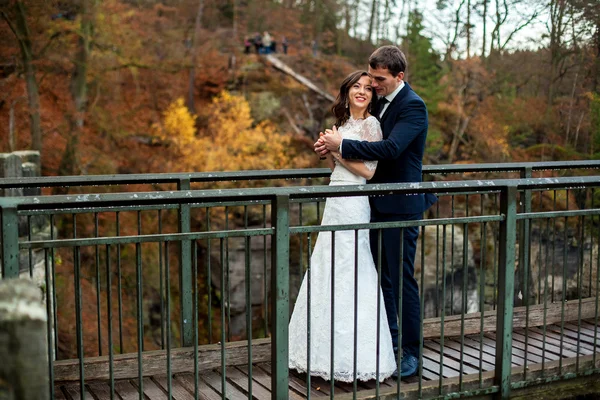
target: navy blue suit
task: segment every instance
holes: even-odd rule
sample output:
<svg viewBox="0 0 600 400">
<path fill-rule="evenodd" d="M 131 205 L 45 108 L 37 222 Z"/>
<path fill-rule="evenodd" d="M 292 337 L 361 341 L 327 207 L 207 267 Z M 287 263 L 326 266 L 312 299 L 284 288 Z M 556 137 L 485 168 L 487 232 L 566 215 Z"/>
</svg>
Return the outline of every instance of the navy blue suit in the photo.
<svg viewBox="0 0 600 400">
<path fill-rule="evenodd" d="M 422 99 L 406 84 L 388 106 L 380 121 L 384 140 L 377 142 L 358 141 L 343 139 L 341 153 L 344 159 L 377 160 L 378 164 L 375 174 L 369 183 L 389 183 L 422 182 L 422 163 L 428 127 L 428 115 L 426 106 Z M 414 262 L 418 233 L 418 227 L 404 228 L 403 247 L 403 259 L 400 263 L 400 228 L 383 230 L 381 248 L 382 270 L 382 289 L 394 348 L 398 347 L 399 280 L 400 264 L 403 272 L 402 339 L 401 344 L 405 354 L 411 354 L 418 358 L 421 319 L 418 285 L 414 277 Z M 433 194 L 419 194 L 417 195 L 390 195 L 370 198 L 371 222 L 418 220 L 422 215 L 437 199 Z M 376 265 L 378 258 L 378 234 L 376 230 L 371 230 L 371 249 Z M 379 110 L 375 109 L 374 115 L 378 116 Z"/>
</svg>

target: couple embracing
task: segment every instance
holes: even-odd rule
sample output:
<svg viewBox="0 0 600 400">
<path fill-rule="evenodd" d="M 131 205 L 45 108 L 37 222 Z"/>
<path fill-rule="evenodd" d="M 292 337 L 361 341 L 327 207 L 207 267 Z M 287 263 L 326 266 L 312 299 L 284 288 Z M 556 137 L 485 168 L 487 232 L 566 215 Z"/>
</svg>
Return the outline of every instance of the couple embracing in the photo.
<svg viewBox="0 0 600 400">
<path fill-rule="evenodd" d="M 311 258 L 310 269 L 304 277 L 289 326 L 289 367 L 328 380 L 348 381 L 359 380 L 384 379 L 391 376 L 407 377 L 416 374 L 419 362 L 420 318 L 419 290 L 414 274 L 414 261 L 419 227 L 408 227 L 402 234 L 400 228 L 383 229 L 380 241 L 378 231 L 338 231 L 333 235 L 329 232 L 319 233 Z M 327 130 L 315 144 L 315 151 L 328 159 L 333 170 L 329 185 L 349 185 L 371 183 L 421 182 L 423 157 L 428 125 L 427 109 L 423 101 L 404 80 L 407 59 L 397 46 L 382 46 L 370 56 L 368 71 L 355 71 L 344 80 L 332 109 L 336 122 L 332 130 Z M 322 225 L 351 224 L 373 222 L 418 220 L 436 200 L 435 195 L 388 195 L 380 197 L 335 197 L 326 199 Z M 381 286 L 378 282 L 377 260 L 381 260 Z M 402 274 L 402 308 L 399 303 L 400 274 Z M 399 343 L 399 317 L 402 322 L 402 335 Z"/>
</svg>

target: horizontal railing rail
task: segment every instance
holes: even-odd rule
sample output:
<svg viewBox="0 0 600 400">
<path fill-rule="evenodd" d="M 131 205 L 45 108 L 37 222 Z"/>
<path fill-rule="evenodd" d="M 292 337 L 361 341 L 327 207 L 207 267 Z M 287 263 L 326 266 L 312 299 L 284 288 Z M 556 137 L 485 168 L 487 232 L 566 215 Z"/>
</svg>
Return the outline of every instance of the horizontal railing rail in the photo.
<svg viewBox="0 0 600 400">
<path fill-rule="evenodd" d="M 599 372 L 594 350 L 590 357 L 581 357 L 568 346 L 573 337 L 568 337 L 566 326 L 570 320 L 564 315 L 574 315 L 578 320 L 595 318 L 597 330 L 598 312 L 598 289 L 591 284 L 593 278 L 592 267 L 600 265 L 593 250 L 597 244 L 598 229 L 596 225 L 600 209 L 594 206 L 594 189 L 600 187 L 600 176 L 581 177 L 480 180 L 418 183 L 339 186 L 315 186 L 195 190 L 68 195 L 0 198 L 0 208 L 2 216 L 2 237 L 3 277 L 7 278 L 19 276 L 19 255 L 21 250 L 29 251 L 43 249 L 47 272 L 46 288 L 52 288 L 55 281 L 50 280 L 55 262 L 63 262 L 57 256 L 66 249 L 72 254 L 74 266 L 75 305 L 78 321 L 78 364 L 69 368 L 62 359 L 59 364 L 63 370 L 71 368 L 71 377 L 78 369 L 81 386 L 81 397 L 84 393 L 85 373 L 88 369 L 82 345 L 84 339 L 80 326 L 86 322 L 82 320 L 81 283 L 84 279 L 81 274 L 87 261 L 96 271 L 97 290 L 107 292 L 105 298 L 98 297 L 98 311 L 110 297 L 110 290 L 112 286 L 108 277 L 113 275 L 114 265 L 126 259 L 114 255 L 129 252 L 133 254 L 131 275 L 137 294 L 138 319 L 136 323 L 139 332 L 137 348 L 139 355 L 137 359 L 121 357 L 107 362 L 113 371 L 113 362 L 139 363 L 135 372 L 139 373 L 141 383 L 143 375 L 142 354 L 146 353 L 144 341 L 143 310 L 143 289 L 148 279 L 143 272 L 153 261 L 144 246 L 155 246 L 161 266 L 160 279 L 161 285 L 169 267 L 169 242 L 181 245 L 177 251 L 179 260 L 177 265 L 179 284 L 174 286 L 181 292 L 181 316 L 183 321 L 178 325 L 182 340 L 181 347 L 195 349 L 190 353 L 181 354 L 182 358 L 198 357 L 198 351 L 197 314 L 199 290 L 196 279 L 200 267 L 198 258 L 206 257 L 207 277 L 210 277 L 211 242 L 217 243 L 221 250 L 217 252 L 222 266 L 226 264 L 230 251 L 226 241 L 243 240 L 245 263 L 246 284 L 251 285 L 249 253 L 255 240 L 270 240 L 271 246 L 271 293 L 276 294 L 270 297 L 270 318 L 269 323 L 271 338 L 270 344 L 272 380 L 271 389 L 273 398 L 288 398 L 288 357 L 287 350 L 289 311 L 292 289 L 290 283 L 290 261 L 294 256 L 306 260 L 310 254 L 310 236 L 320 232 L 332 232 L 344 230 L 358 231 L 364 229 L 380 230 L 393 227 L 402 229 L 414 226 L 419 227 L 424 236 L 426 228 L 438 230 L 434 235 L 435 247 L 429 242 L 430 247 L 449 253 L 455 250 L 454 237 L 446 248 L 447 238 L 454 235 L 454 228 L 461 228 L 464 236 L 464 243 L 468 242 L 469 229 L 475 227 L 483 250 L 479 264 L 479 277 L 475 280 L 481 294 L 488 278 L 482 269 L 493 257 L 495 265 L 491 278 L 498 283 L 493 286 L 495 303 L 494 309 L 483 307 L 483 295 L 481 295 L 480 314 L 465 311 L 465 299 L 458 301 L 462 312 L 445 320 L 445 297 L 442 295 L 442 311 L 439 316 L 440 336 L 440 349 L 444 349 L 444 337 L 458 334 L 457 350 L 441 350 L 440 365 L 448 356 L 457 373 L 458 393 L 473 395 L 496 392 L 501 398 L 507 398 L 513 390 L 529 385 L 536 380 L 564 379 Z M 428 219 L 414 221 L 326 226 L 318 226 L 319 212 L 308 220 L 302 216 L 302 205 L 316 199 L 352 196 L 378 196 L 392 194 L 412 194 L 417 193 L 434 193 L 441 197 L 450 196 L 453 205 L 455 196 L 466 196 L 465 210 L 459 214 L 452 208 L 451 215 L 431 213 Z M 543 275 L 560 263 L 566 263 L 568 257 L 564 256 L 558 261 L 540 266 L 536 272 L 530 273 L 530 258 L 539 253 L 548 253 L 542 259 L 547 260 L 567 251 L 566 243 L 558 249 L 543 247 L 537 243 L 542 243 L 547 238 L 566 237 L 569 222 L 576 219 L 576 237 L 580 243 L 591 242 L 591 248 L 578 247 L 576 251 L 587 254 L 578 258 L 577 283 L 574 289 L 575 297 L 566 298 L 566 269 L 563 265 L 563 289 L 556 299 L 549 297 L 555 294 L 548 288 L 556 285 Z M 530 371 L 526 365 L 533 365 L 528 356 L 528 348 L 532 346 L 527 340 L 529 331 L 543 330 L 543 335 L 552 336 L 551 329 L 559 330 L 560 334 L 555 341 L 564 341 L 565 354 L 560 354 L 560 364 L 548 361 L 545 369 Z M 61 214 L 72 218 L 72 237 L 52 235 L 49 239 L 41 240 L 19 237 L 18 230 L 19 220 L 41 215 L 56 219 Z M 223 370 L 222 385 L 226 387 L 225 362 L 230 350 L 229 344 L 236 340 L 227 337 L 225 330 L 229 323 L 228 314 L 229 294 L 227 294 L 228 270 L 221 269 L 220 297 L 211 300 L 220 304 L 220 343 L 214 352 L 216 358 L 206 365 L 218 365 L 220 361 Z M 420 395 L 429 396 L 449 395 L 442 392 L 442 381 L 448 377 L 441 366 L 438 374 L 433 374 L 431 365 L 420 365 L 418 389 Z M 517 309 L 513 303 L 515 288 L 515 265 L 522 263 L 524 282 L 522 296 L 528 299 L 531 295 L 527 291 L 531 286 L 530 277 L 537 277 L 535 284 L 546 288 L 537 292 L 538 301 L 534 303 L 526 301 Z M 465 348 L 475 350 L 472 337 L 468 337 L 467 332 L 480 332 L 481 342 L 480 361 L 493 368 L 492 375 L 479 374 L 477 381 L 468 380 L 469 366 L 475 362 Z M 123 215 L 127 212 L 138 216 L 129 222 L 136 224 L 137 232 L 119 235 L 119 222 L 103 231 L 98 228 L 99 214 L 110 214 Z M 245 221 L 243 225 L 229 226 L 226 213 L 221 225 L 211 224 L 208 209 L 216 207 L 235 207 L 245 210 L 239 213 Z M 461 243 L 463 256 L 454 261 L 450 256 L 450 262 L 460 264 L 464 274 L 456 277 L 457 282 L 443 280 L 442 290 L 450 292 L 454 288 L 460 289 L 460 297 L 465 296 L 467 281 L 465 272 L 468 268 L 466 257 L 468 245 Z M 523 191 L 530 191 L 533 198 L 539 195 L 539 203 L 556 201 L 557 197 L 563 196 L 568 199 L 565 207 L 540 207 L 535 211 L 518 208 Z M 525 329 L 524 355 L 525 365 L 519 370 L 521 375 L 515 375 L 513 326 Z M 442 274 L 451 271 L 450 278 L 454 279 L 455 265 L 446 265 L 446 256 L 442 253 L 441 262 L 436 255 L 435 264 L 426 265 L 423 261 L 419 279 L 423 279 L 427 270 L 440 269 Z M 249 330 L 245 365 L 250 368 L 248 384 L 251 388 L 252 362 L 265 359 L 265 353 L 256 354 L 253 359 L 251 318 L 246 323 Z M 91 222 L 95 225 L 93 237 L 80 237 L 85 233 L 75 233 L 77 214 L 84 218 L 87 214 L 92 215 Z M 160 230 L 161 212 L 166 214 L 169 209 L 176 213 L 179 227 L 177 232 L 168 232 Z M 586 209 L 569 208 L 569 191 L 582 191 L 589 200 Z M 165 354 L 154 355 L 168 366 L 167 371 L 181 371 L 179 364 L 171 366 L 170 349 L 175 346 L 169 342 L 164 347 Z M 159 228 L 156 232 L 145 226 L 143 216 L 148 212 L 158 213 Z M 205 211 L 208 222 L 201 232 L 191 222 L 199 220 L 195 214 L 198 210 Z M 479 196 L 481 204 L 477 214 L 473 214 L 468 196 Z M 437 389 L 423 382 L 423 377 L 428 374 L 438 376 L 439 381 Z M 495 339 L 487 338 L 490 328 L 477 327 L 476 323 L 485 324 L 485 320 L 495 324 Z M 427 345 L 420 348 L 423 359 L 432 360 L 432 345 L 429 341 Z M 256 208 L 263 211 L 252 224 L 248 223 L 249 216 L 246 210 Z M 57 344 L 52 343 L 58 332 L 49 324 L 49 348 L 58 348 Z M 438 322 L 427 319 L 428 332 L 421 331 L 423 337 L 432 338 L 431 328 Z M 494 353 L 485 353 L 483 347 L 486 339 L 495 343 Z M 529 317 L 534 314 L 542 323 L 538 326 L 528 326 Z M 560 319 L 539 314 L 548 310 L 562 314 Z M 542 349 L 541 355 L 532 355 L 546 361 L 545 352 L 554 348 Z M 106 263 L 106 273 L 100 274 L 100 259 Z M 385 390 L 376 385 L 377 395 L 383 395 Z M 200 241 L 208 251 L 201 256 Z M 270 208 L 271 215 L 267 224 L 266 207 Z M 488 238 L 493 230 L 497 232 L 495 238 Z M 156 371 L 161 368 L 153 366 L 146 371 Z M 301 244 L 294 251 L 292 244 L 296 242 Z M 572 365 L 565 357 L 577 360 Z M 49 301 L 53 291 L 46 290 Z M 245 290 L 248 297 L 251 289 L 248 285 Z M 444 334 L 445 324 L 451 333 Z M 401 385 L 398 381 L 398 387 L 389 389 L 398 391 Z M 424 241 L 420 247 L 424 249 L 428 246 Z M 260 351 L 264 351 L 265 344 L 261 343 Z M 588 340 L 585 349 L 592 348 Z M 295 225 L 296 212 L 300 214 Z M 439 291 L 436 286 L 433 296 Z M 518 224 L 529 224 L 524 228 Z M 517 241 L 521 250 L 517 252 Z M 212 298 L 209 291 L 207 301 Z M 590 285 L 583 286 L 589 279 Z M 267 258 L 266 246 L 263 251 Z M 119 268 L 119 280 L 122 273 Z M 174 326 L 169 325 L 168 332 Z M 485 250 L 493 255 L 486 255 Z M 306 264 L 301 261 L 300 267 Z M 161 287 L 161 298 L 164 291 Z M 171 321 L 168 315 L 165 320 Z M 567 356 L 572 353 L 578 356 Z M 308 213 L 307 205 L 304 212 Z M 102 331 L 99 326 L 98 333 Z"/>
<path fill-rule="evenodd" d="M 53 176 L 0 179 L 0 189 L 27 188 L 37 188 L 116 185 L 178 183 L 182 181 L 197 182 L 217 182 L 315 178 L 325 178 L 330 176 L 331 170 L 327 168 L 313 168 L 309 169 L 263 170 L 256 170 L 225 172 L 166 173 L 128 174 L 72 176 Z M 579 160 L 577 161 L 522 162 L 504 163 L 456 164 L 423 165 L 423 175 L 474 173 L 544 171 L 600 169 L 600 160 Z"/>
</svg>

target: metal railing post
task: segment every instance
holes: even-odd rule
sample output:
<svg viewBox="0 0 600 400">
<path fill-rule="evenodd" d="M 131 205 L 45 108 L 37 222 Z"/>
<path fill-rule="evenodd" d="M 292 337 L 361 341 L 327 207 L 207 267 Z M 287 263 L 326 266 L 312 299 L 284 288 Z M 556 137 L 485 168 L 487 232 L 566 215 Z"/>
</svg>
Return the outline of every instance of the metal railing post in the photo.
<svg viewBox="0 0 600 400">
<path fill-rule="evenodd" d="M 19 278 L 19 264 L 18 221 L 17 208 L 14 206 L 10 206 L 0 205 L 1 209 L 2 223 L 2 278 Z"/>
<path fill-rule="evenodd" d="M 181 316 L 182 338 L 182 346 L 188 347 L 193 345 L 194 328 L 192 323 L 194 310 L 193 309 L 193 296 L 192 285 L 194 284 L 192 274 L 192 248 L 190 240 L 182 240 L 180 243 L 180 269 L 179 280 L 181 295 Z M 191 208 L 189 204 L 180 204 L 179 209 L 179 233 L 187 233 L 191 231 L 190 214 Z M 180 179 L 178 183 L 178 190 L 190 190 L 190 179 Z"/>
<path fill-rule="evenodd" d="M 519 258 L 518 266 L 519 274 L 519 285 L 515 294 L 515 299 L 519 298 L 523 299 L 522 304 L 528 304 L 530 299 L 526 298 L 526 294 L 530 293 L 525 286 L 526 283 L 531 284 L 532 280 L 530 276 L 525 277 L 526 273 L 530 274 L 527 264 L 529 263 L 530 241 L 530 225 L 531 221 L 528 219 L 522 219 L 519 224 L 519 250 L 518 254 Z M 529 189 L 525 189 L 520 197 L 520 210 L 524 213 L 530 213 L 532 210 L 532 191 Z M 520 176 L 523 179 L 532 178 L 532 169 L 531 165 L 521 169 Z M 518 296 L 520 290 L 521 297 Z"/>
<path fill-rule="evenodd" d="M 499 246 L 498 295 L 495 372 L 494 383 L 500 387 L 496 398 L 505 399 L 510 398 L 511 380 L 512 334 L 513 322 L 515 262 L 517 191 L 516 186 L 507 186 L 501 190 L 500 199 L 500 212 L 506 217 L 500 224 Z"/>
<path fill-rule="evenodd" d="M 289 242 L 290 238 L 289 231 L 289 195 L 278 195 L 273 199 L 271 224 L 276 230 L 271 245 L 272 258 L 271 265 L 271 300 L 272 316 L 271 321 L 272 343 L 271 355 L 272 371 L 271 383 L 273 400 L 287 399 L 289 395 L 288 379 L 289 369 L 288 365 L 289 359 L 288 336 L 289 312 Z"/>
</svg>

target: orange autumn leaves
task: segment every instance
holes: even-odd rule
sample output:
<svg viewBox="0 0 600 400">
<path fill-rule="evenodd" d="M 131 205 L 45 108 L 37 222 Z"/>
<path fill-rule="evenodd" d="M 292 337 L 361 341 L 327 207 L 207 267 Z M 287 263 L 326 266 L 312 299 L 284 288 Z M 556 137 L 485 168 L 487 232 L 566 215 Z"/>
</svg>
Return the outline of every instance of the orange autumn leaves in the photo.
<svg viewBox="0 0 600 400">
<path fill-rule="evenodd" d="M 250 106 L 244 97 L 224 91 L 212 99 L 211 105 L 204 110 L 207 120 L 206 127 L 199 131 L 195 128 L 197 116 L 190 114 L 182 98 L 173 101 L 164 112 L 162 123 L 154 127 L 159 137 L 173 145 L 180 158 L 177 162 L 178 167 L 188 171 L 226 171 L 256 169 L 275 169 L 307 166 L 304 157 L 297 156 L 291 135 L 278 133 L 274 125 L 268 121 L 261 122 L 255 125 L 251 115 Z"/>
</svg>

